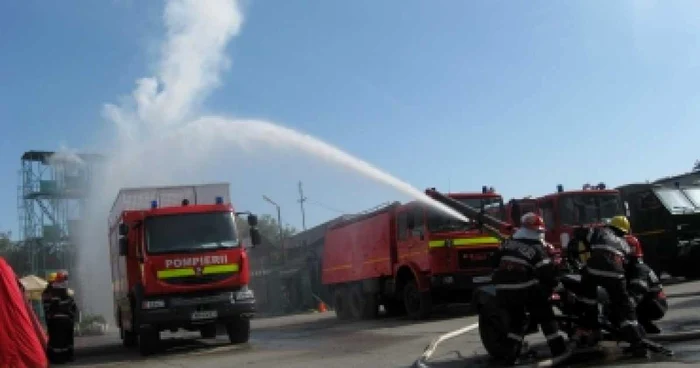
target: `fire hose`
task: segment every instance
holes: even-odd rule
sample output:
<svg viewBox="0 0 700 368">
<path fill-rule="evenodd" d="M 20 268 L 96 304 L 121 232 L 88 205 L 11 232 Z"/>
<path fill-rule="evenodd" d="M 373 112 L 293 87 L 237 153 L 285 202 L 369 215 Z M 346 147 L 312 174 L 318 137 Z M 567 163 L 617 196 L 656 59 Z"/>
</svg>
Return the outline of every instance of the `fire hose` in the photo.
<svg viewBox="0 0 700 368">
<path fill-rule="evenodd" d="M 428 360 L 436 350 L 438 345 L 443 342 L 465 334 L 477 328 L 480 326 L 476 323 L 466 327 L 443 334 L 434 339 L 425 349 L 423 353 L 413 364 L 411 368 L 429 368 Z M 685 331 L 666 334 L 652 335 L 648 335 L 646 339 L 656 342 L 677 342 L 700 339 L 700 329 L 698 330 Z M 570 358 L 574 351 L 575 342 L 570 342 L 566 354 L 548 359 L 529 365 L 525 365 L 525 367 L 552 367 L 560 364 Z"/>
</svg>

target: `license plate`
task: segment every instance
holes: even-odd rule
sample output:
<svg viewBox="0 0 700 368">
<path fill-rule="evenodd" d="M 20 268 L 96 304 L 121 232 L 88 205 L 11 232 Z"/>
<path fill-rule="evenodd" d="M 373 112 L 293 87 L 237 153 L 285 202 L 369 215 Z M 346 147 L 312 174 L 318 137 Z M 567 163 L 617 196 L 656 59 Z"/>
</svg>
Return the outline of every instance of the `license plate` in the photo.
<svg viewBox="0 0 700 368">
<path fill-rule="evenodd" d="M 491 276 L 480 276 L 478 277 L 474 277 L 473 279 L 473 283 L 486 283 L 491 282 Z"/>
<path fill-rule="evenodd" d="M 198 320 L 213 319 L 217 317 L 218 315 L 217 311 L 196 311 L 192 313 L 191 318 L 193 320 Z"/>
</svg>

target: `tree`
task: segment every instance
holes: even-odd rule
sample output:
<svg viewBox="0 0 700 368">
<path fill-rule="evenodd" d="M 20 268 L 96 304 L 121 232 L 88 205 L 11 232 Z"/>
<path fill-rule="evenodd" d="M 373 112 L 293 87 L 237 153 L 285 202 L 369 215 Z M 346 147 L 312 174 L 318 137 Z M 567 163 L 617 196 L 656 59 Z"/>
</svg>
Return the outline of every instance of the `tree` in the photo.
<svg viewBox="0 0 700 368">
<path fill-rule="evenodd" d="M 700 160 L 696 160 L 693 167 L 692 171 L 695 172 L 696 172 L 700 171 Z"/>
<path fill-rule="evenodd" d="M 270 240 L 279 243 L 280 239 L 280 229 L 277 220 L 272 215 L 264 214 L 258 217 L 258 225 L 257 227 L 262 237 Z M 236 218 L 237 225 L 241 232 L 241 237 L 247 237 L 249 229 L 246 216 L 241 216 Z M 296 228 L 288 225 L 284 225 L 282 231 L 282 239 L 287 238 L 292 236 L 297 233 Z"/>
</svg>

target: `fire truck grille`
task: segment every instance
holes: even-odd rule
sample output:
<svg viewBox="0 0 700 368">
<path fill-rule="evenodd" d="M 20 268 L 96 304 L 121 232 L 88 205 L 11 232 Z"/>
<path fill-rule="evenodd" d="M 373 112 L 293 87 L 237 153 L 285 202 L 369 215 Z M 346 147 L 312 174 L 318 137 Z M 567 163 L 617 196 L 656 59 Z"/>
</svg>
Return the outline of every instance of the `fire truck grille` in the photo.
<svg viewBox="0 0 700 368">
<path fill-rule="evenodd" d="M 193 276 L 172 278 L 167 279 L 162 281 L 170 284 L 181 285 L 188 285 L 205 284 L 215 282 L 222 281 L 230 277 L 236 273 L 226 273 L 224 274 L 217 274 L 197 276 Z"/>
<path fill-rule="evenodd" d="M 460 269 L 470 269 L 487 268 L 491 268 L 491 262 L 490 258 L 494 251 L 493 249 L 485 249 L 481 250 L 462 250 L 458 252 L 458 264 Z"/>
</svg>

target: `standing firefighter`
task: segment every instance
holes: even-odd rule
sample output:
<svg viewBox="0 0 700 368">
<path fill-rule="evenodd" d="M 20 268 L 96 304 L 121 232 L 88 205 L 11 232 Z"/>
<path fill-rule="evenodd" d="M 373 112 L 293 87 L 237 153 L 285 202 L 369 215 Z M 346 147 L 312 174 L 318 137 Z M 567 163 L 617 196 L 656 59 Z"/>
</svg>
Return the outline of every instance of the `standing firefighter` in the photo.
<svg viewBox="0 0 700 368">
<path fill-rule="evenodd" d="M 586 327 L 597 330 L 598 321 L 597 286 L 604 288 L 610 298 L 611 312 L 611 321 L 619 325 L 622 338 L 631 344 L 629 351 L 635 356 L 646 357 L 650 354 L 642 341 L 642 334 L 640 330 L 634 305 L 627 287 L 626 268 L 633 254 L 632 249 L 625 239 L 625 235 L 630 233 L 630 225 L 628 219 L 624 216 L 616 216 L 611 219 L 605 227 L 592 228 L 588 231 L 584 240 L 590 250 L 590 257 L 582 271 L 583 302 L 587 304 L 585 316 Z M 590 331 L 580 330 L 578 336 L 591 335 Z M 599 336 L 597 331 L 592 335 Z"/>
<path fill-rule="evenodd" d="M 539 323 L 549 345 L 552 355 L 556 357 L 563 355 L 568 351 L 564 338 L 560 334 L 549 299 L 554 287 L 558 284 L 555 266 L 547 252 L 543 237 L 545 227 L 543 218 L 533 213 L 527 213 L 521 217 L 521 226 L 513 235 L 511 239 L 505 240 L 496 255 L 494 260 L 497 265 L 493 278 L 497 292 L 497 298 L 509 317 L 509 331 L 506 342 L 509 353 L 505 358 L 506 364 L 516 364 L 521 351 L 524 335 L 526 311 Z"/>
<path fill-rule="evenodd" d="M 63 272 L 52 273 L 49 278 L 49 283 L 46 289 L 42 294 L 42 299 L 48 332 L 49 338 L 47 350 L 47 356 L 52 363 L 56 363 L 68 361 L 72 361 L 74 357 L 74 350 L 73 346 L 74 334 L 74 323 L 77 312 L 77 306 L 66 285 L 67 275 L 64 271 Z"/>
</svg>

